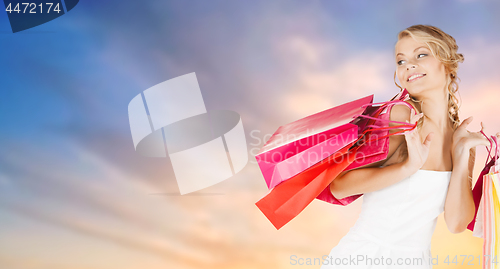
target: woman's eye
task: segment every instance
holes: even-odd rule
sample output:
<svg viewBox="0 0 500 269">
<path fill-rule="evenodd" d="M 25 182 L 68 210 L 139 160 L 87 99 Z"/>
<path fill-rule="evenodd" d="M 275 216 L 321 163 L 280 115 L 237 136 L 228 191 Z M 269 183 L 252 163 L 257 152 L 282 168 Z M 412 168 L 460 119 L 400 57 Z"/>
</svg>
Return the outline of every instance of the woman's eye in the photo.
<svg viewBox="0 0 500 269">
<path fill-rule="evenodd" d="M 405 60 L 401 60 L 397 62 L 397 65 L 401 65 L 403 63 L 400 63 L 404 61 Z M 422 58 L 418 56 L 422 55 L 427 56 L 427 54 L 419 54 L 418 53 L 417 58 Z"/>
</svg>

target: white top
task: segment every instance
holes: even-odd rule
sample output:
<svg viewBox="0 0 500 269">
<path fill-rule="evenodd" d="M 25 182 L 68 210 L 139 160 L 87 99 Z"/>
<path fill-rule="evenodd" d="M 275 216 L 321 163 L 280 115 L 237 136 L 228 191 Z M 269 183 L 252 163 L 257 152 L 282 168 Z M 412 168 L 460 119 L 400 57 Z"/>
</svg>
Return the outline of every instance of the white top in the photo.
<svg viewBox="0 0 500 269">
<path fill-rule="evenodd" d="M 444 205 L 451 176 L 451 171 L 433 171 L 421 169 L 412 175 L 390 186 L 376 191 L 363 194 L 363 202 L 361 212 L 356 223 L 331 251 L 329 257 L 323 261 L 321 269 L 332 268 L 433 268 L 429 261 L 431 254 L 430 249 L 432 235 L 435 229 L 438 215 L 444 211 Z M 357 259 L 364 256 L 363 260 Z M 388 265 L 389 261 L 393 265 Z"/>
</svg>

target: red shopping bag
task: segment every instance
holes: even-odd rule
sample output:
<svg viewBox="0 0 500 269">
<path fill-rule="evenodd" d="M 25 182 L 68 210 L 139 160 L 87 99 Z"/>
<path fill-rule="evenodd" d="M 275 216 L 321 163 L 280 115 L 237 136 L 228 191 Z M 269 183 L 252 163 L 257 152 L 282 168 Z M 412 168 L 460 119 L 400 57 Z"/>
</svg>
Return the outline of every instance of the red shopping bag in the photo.
<svg viewBox="0 0 500 269">
<path fill-rule="evenodd" d="M 256 203 L 257 206 L 278 230 L 279 229 L 300 213 L 311 201 L 315 199 L 322 190 L 331 183 L 331 178 L 335 178 L 339 174 L 354 160 L 354 154 L 349 153 L 356 153 L 348 149 L 354 144 L 351 143 L 322 161 L 305 170 L 305 171 L 281 183 L 272 189 L 270 193 L 265 196 Z"/>
</svg>

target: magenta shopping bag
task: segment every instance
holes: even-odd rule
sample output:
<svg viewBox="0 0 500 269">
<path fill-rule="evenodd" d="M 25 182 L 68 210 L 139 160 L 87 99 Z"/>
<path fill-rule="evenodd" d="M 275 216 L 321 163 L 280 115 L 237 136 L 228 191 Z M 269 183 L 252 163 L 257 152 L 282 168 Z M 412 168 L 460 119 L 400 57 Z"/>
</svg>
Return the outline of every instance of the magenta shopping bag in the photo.
<svg viewBox="0 0 500 269">
<path fill-rule="evenodd" d="M 390 121 L 390 112 L 393 106 L 397 104 L 402 104 L 408 106 L 411 110 L 412 106 L 404 100 L 410 98 L 406 89 L 387 102 L 376 103 L 382 106 L 365 111 L 364 115 L 359 115 L 356 121 L 352 121 L 365 131 L 361 132 L 366 134 L 365 140 L 359 140 L 362 145 L 357 149 L 355 159 L 350 165 L 342 171 L 346 171 L 361 167 L 387 158 L 389 145 L 389 136 L 398 134 L 416 127 L 416 125 L 400 122 Z M 361 193 L 340 199 L 335 198 L 330 191 L 330 186 L 327 186 L 316 198 L 333 204 L 344 205 L 348 205 L 363 195 Z M 400 131 L 390 134 L 389 129 L 403 129 Z M 389 122 L 399 123 L 399 126 L 393 126 L 389 127 Z M 367 122 L 361 119 L 367 119 L 372 120 Z"/>
<path fill-rule="evenodd" d="M 266 143 L 255 157 L 263 174 L 269 189 L 294 176 L 334 153 L 346 145 L 360 138 L 363 133 L 370 129 L 370 137 L 379 137 L 370 143 L 365 143 L 358 152 L 356 160 L 348 166 L 348 170 L 387 158 L 388 146 L 388 130 L 395 127 L 388 127 L 389 115 L 386 111 L 396 104 L 401 103 L 411 107 L 408 103 L 402 100 L 409 98 L 408 93 L 405 89 L 389 101 L 373 104 L 373 95 L 368 96 L 315 114 L 280 127 Z M 399 122 L 400 126 L 409 127 L 408 123 Z M 380 105 L 375 107 L 372 105 Z"/>
<path fill-rule="evenodd" d="M 404 89 L 389 101 L 364 105 L 365 106 L 369 106 L 362 115 L 355 115 L 356 119 L 350 123 L 358 125 L 358 133 L 362 134 L 365 133 L 368 137 L 364 140 L 359 141 L 364 143 L 357 151 L 356 160 L 343 171 L 350 170 L 369 164 L 386 159 L 387 158 L 389 143 L 389 130 L 394 129 L 403 129 L 395 134 L 401 133 L 414 126 L 405 122 L 390 121 L 390 112 L 393 106 L 398 104 L 407 106 L 411 109 L 414 107 L 404 100 L 409 99 L 409 94 L 406 89 Z M 389 126 L 390 122 L 400 124 L 396 126 Z"/>
<path fill-rule="evenodd" d="M 362 114 L 366 109 L 364 105 L 372 103 L 373 95 L 365 97 L 309 116 L 291 123 L 281 126 L 277 130 L 255 156 L 269 189 L 271 189 L 283 181 L 288 179 L 294 176 L 326 158 L 340 149 L 358 139 L 359 126 L 351 123 L 354 116 Z"/>
</svg>

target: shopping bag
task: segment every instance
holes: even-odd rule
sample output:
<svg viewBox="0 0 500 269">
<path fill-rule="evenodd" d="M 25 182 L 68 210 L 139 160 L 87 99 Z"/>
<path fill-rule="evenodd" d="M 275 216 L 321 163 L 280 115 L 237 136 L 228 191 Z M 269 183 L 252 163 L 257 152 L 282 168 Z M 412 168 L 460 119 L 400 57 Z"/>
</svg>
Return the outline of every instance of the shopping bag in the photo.
<svg viewBox="0 0 500 269">
<path fill-rule="evenodd" d="M 355 152 L 349 149 L 354 143 L 349 144 L 344 147 L 324 160 L 321 161 L 310 167 L 301 173 L 277 185 L 265 196 L 255 203 L 257 206 L 278 230 L 279 229 L 300 213 L 310 202 L 314 200 L 325 187 L 330 184 L 331 178 L 334 178 L 354 160 Z"/>
<path fill-rule="evenodd" d="M 474 217 L 475 223 L 473 224 L 472 233 L 473 231 L 473 236 L 481 238 L 484 238 L 484 232 L 483 228 L 484 222 L 484 213 L 483 215 L 484 207 L 484 200 L 485 195 L 482 195 L 478 206 L 475 215 L 475 219 Z"/>
<path fill-rule="evenodd" d="M 372 103 L 373 95 L 362 98 L 315 114 L 280 127 L 277 130 L 260 150 L 255 157 L 269 189 L 270 189 L 287 179 L 301 172 L 329 156 L 341 148 L 357 139 L 368 129 L 372 129 L 371 137 L 377 136 L 383 139 L 363 145 L 358 153 L 362 158 L 358 157 L 348 168 L 349 170 L 387 158 L 388 144 L 388 139 L 384 139 L 388 133 L 389 113 L 390 107 L 399 102 L 410 107 L 412 106 L 402 100 L 409 98 L 409 92 L 405 89 L 388 102 Z M 398 122 L 402 127 L 408 127 L 408 123 Z M 375 107 L 372 105 L 380 105 Z"/>
<path fill-rule="evenodd" d="M 491 212 L 492 214 L 491 207 L 492 202 L 491 189 L 491 181 L 490 177 L 486 174 L 483 179 L 483 219 L 484 217 L 483 226 L 484 239 L 483 242 L 483 269 L 491 269 L 491 240 L 487 240 L 492 238 L 491 220 Z"/>
<path fill-rule="evenodd" d="M 490 187 L 492 189 L 491 193 L 492 199 L 491 198 L 492 206 L 492 221 L 488 224 L 490 224 L 490 229 L 492 229 L 492 236 L 485 239 L 485 241 L 491 240 L 491 247 L 489 251 L 493 260 L 496 256 L 496 263 L 492 263 L 492 268 L 496 269 L 500 268 L 500 264 L 499 263 L 498 258 L 500 258 L 500 248 L 499 244 L 500 234 L 500 204 L 499 200 L 500 190 L 500 173 L 490 173 L 489 177 L 492 183 Z"/>
<path fill-rule="evenodd" d="M 484 241 L 483 242 L 483 269 L 498 269 L 500 261 L 497 260 L 500 258 L 500 244 L 499 240 L 500 236 L 500 204 L 499 200 L 500 188 L 500 173 L 489 173 L 484 176 L 482 207 L 482 218 L 483 216 L 482 228 Z"/>
<path fill-rule="evenodd" d="M 359 134 L 357 140 L 335 152 L 327 158 L 311 166 L 287 179 L 283 179 L 272 188 L 271 192 L 257 202 L 256 205 L 273 224 L 278 229 L 295 217 L 310 203 L 316 198 L 335 204 L 347 205 L 362 195 L 355 195 L 341 199 L 335 199 L 329 190 L 330 181 L 336 177 L 358 158 L 361 165 L 367 164 L 367 159 L 373 156 L 371 163 L 381 154 L 386 158 L 388 145 L 388 136 L 416 128 L 416 124 L 411 124 L 404 122 L 395 122 L 401 124 L 396 126 L 388 126 L 389 121 L 389 112 L 391 107 L 397 103 L 403 103 L 410 107 L 408 103 L 401 100 L 392 100 L 387 102 L 377 103 L 378 107 L 365 110 L 364 114 L 352 115 L 352 122 L 357 124 Z M 395 133 L 389 134 L 389 129 L 404 129 Z M 357 155 L 358 150 L 365 150 L 364 155 Z M 265 170 L 266 166 L 260 166 L 263 173 L 270 170 Z M 384 143 L 369 143 L 380 140 Z M 370 103 L 361 106 L 376 105 Z M 407 90 L 399 94 L 405 93 L 407 98 Z M 267 185 L 273 186 L 272 182 Z"/>
<path fill-rule="evenodd" d="M 371 144 L 370 143 L 366 143 L 360 146 L 356 151 L 352 152 L 353 156 L 353 160 L 348 166 L 344 168 L 341 172 L 353 169 L 361 166 L 361 163 L 367 164 L 375 162 L 381 158 L 385 159 L 387 156 L 388 148 L 388 144 L 389 140 L 386 138 L 378 140 Z M 324 201 L 333 204 L 341 205 L 345 206 L 353 202 L 363 195 L 361 194 L 357 194 L 339 199 L 333 196 L 330 190 L 330 183 L 317 195 L 316 199 Z M 372 137 L 371 133 L 366 136 L 366 139 L 370 140 Z M 353 165 L 357 158 L 359 163 L 355 165 Z M 383 131 L 382 134 L 386 134 Z"/>
<path fill-rule="evenodd" d="M 332 129 L 330 129 L 314 135 L 305 137 L 265 152 L 263 152 L 255 156 L 269 189 L 273 188 L 280 183 L 307 169 L 316 163 L 326 158 L 348 144 L 356 140 L 358 136 L 358 127 L 353 124 L 347 123 Z"/>
<path fill-rule="evenodd" d="M 492 135 L 490 139 L 482 130 L 481 132 L 490 142 L 490 149 L 488 150 L 488 154 L 487 158 L 486 163 L 480 174 L 472 191 L 474 203 L 475 203 L 475 215 L 473 219 L 466 228 L 470 230 L 474 231 L 475 224 L 477 220 L 479 209 L 479 205 L 481 204 L 482 196 L 484 192 L 483 183 L 484 185 L 484 179 L 485 175 L 489 173 L 496 164 L 497 167 L 499 162 L 498 159 L 500 157 L 497 153 L 497 146 L 495 146 L 494 156 L 490 161 L 491 153 L 493 149 L 493 142 L 497 143 L 496 138 Z M 475 232 L 478 233 L 480 232 Z"/>
<path fill-rule="evenodd" d="M 473 236 L 482 237 L 483 239 L 483 254 L 482 259 L 483 265 L 482 269 L 496 269 L 500 268 L 498 258 L 500 258 L 500 203 L 499 199 L 500 191 L 500 167 L 498 142 L 495 136 L 491 136 L 490 143 L 490 149 L 493 149 L 493 141 L 495 144 L 495 154 L 493 159 L 489 163 L 490 150 L 488 152 L 487 164 L 483 172 L 488 168 L 488 173 L 484 174 L 481 184 L 482 184 L 482 190 L 477 212 L 476 211 L 475 223 L 473 226 Z M 480 132 L 488 138 L 488 137 L 482 131 Z"/>
<path fill-rule="evenodd" d="M 354 142 L 358 137 L 358 126 L 348 123 L 353 120 L 353 116 L 362 114 L 366 107 L 362 106 L 373 102 L 373 94 L 312 115 L 279 127 L 262 148 L 258 152 L 255 157 L 269 189 L 271 189 L 283 181 L 301 172 L 329 156 L 348 144 Z"/>
<path fill-rule="evenodd" d="M 484 181 L 485 176 L 488 174 L 491 168 L 495 163 L 495 159 L 491 159 L 485 166 L 482 170 L 474 187 L 472 191 L 474 203 L 475 203 L 475 215 L 472 221 L 471 221 L 467 227 L 468 230 L 474 231 L 477 220 L 479 209 L 484 191 L 483 189 Z"/>
<path fill-rule="evenodd" d="M 357 151 L 365 143 L 371 140 L 369 135 L 360 137 L 365 139 L 360 145 L 358 140 L 344 147 L 332 155 L 293 177 L 280 183 L 271 190 L 272 191 L 256 203 L 258 207 L 278 230 L 296 216 L 316 198 L 327 189 L 333 179 L 343 171 L 356 159 Z M 358 198 L 361 194 L 355 195 L 341 199 L 336 199 L 328 190 L 328 195 L 325 196 L 326 201 L 337 204 L 347 205 Z M 370 134 L 370 129 L 365 133 Z M 414 123 L 412 128 L 417 127 Z"/>
<path fill-rule="evenodd" d="M 395 96 L 392 101 L 377 103 L 383 105 L 378 110 L 374 111 L 371 116 L 366 118 L 372 119 L 371 124 L 362 127 L 366 128 L 367 135 L 362 145 L 358 148 L 354 157 L 354 161 L 342 171 L 347 171 L 385 159 L 387 158 L 389 145 L 389 136 L 398 134 L 412 129 L 416 127 L 416 124 L 413 125 L 400 122 L 400 125 L 389 127 L 387 123 L 395 121 L 389 121 L 390 112 L 393 106 L 397 104 L 403 104 L 411 108 L 411 105 L 404 101 L 408 96 L 406 89 L 398 96 Z M 329 184 L 318 196 L 317 199 L 330 203 L 344 206 L 349 204 L 358 199 L 363 194 L 358 194 L 338 199 L 334 197 L 330 190 Z M 403 130 L 390 134 L 389 134 L 389 129 L 401 129 Z M 383 109 L 387 106 L 386 110 Z"/>
<path fill-rule="evenodd" d="M 386 103 L 387 109 L 378 108 L 369 118 L 368 125 L 362 126 L 365 130 L 361 131 L 360 129 L 360 133 L 366 132 L 366 139 L 370 140 L 359 147 L 355 160 L 345 169 L 347 171 L 388 158 L 387 157 L 389 144 L 388 134 L 390 129 L 395 129 L 402 128 L 406 130 L 412 126 L 406 123 L 402 123 L 398 126 L 389 127 L 389 122 L 395 122 L 389 120 L 390 112 L 393 106 L 398 103 L 410 106 L 407 102 L 401 101 L 398 102 Z M 357 117 L 361 118 L 368 116 L 363 114 Z"/>
<path fill-rule="evenodd" d="M 357 151 L 363 144 L 359 144 L 355 141 L 328 157 L 289 179 L 284 181 L 277 185 L 265 196 L 256 203 L 257 206 L 278 230 L 306 208 L 315 198 L 322 199 L 328 202 L 336 204 L 346 205 L 359 198 L 362 194 L 355 195 L 341 199 L 336 199 L 329 190 L 330 183 L 356 159 Z M 320 196 L 326 189 L 329 192 Z M 367 135 L 367 140 L 371 137 Z"/>
</svg>

